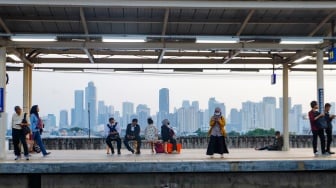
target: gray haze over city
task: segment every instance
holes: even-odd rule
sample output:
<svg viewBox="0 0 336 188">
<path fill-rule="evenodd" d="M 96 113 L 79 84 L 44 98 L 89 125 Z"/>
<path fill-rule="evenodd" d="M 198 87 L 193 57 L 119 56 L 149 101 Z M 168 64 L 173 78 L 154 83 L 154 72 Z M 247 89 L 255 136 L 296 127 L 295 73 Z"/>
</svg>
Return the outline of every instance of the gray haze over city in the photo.
<svg viewBox="0 0 336 188">
<path fill-rule="evenodd" d="M 169 88 L 170 112 L 181 107 L 183 100 L 198 101 L 200 109 L 207 109 L 209 98 L 214 97 L 218 102 L 226 104 L 226 115 L 228 118 L 231 108 L 242 109 L 242 103 L 247 101 L 256 102 L 261 102 L 264 97 L 276 97 L 276 106 L 279 107 L 279 98 L 282 97 L 282 80 L 279 71 L 276 85 L 271 85 L 271 73 L 234 73 L 200 74 L 196 73 L 182 74 L 131 73 L 73 73 L 45 72 L 33 71 L 33 104 L 38 104 L 40 107 L 40 113 L 43 117 L 48 114 L 55 114 L 58 126 L 60 111 L 65 109 L 69 114 L 69 122 L 71 122 L 71 109 L 74 108 L 74 94 L 75 90 L 85 90 L 89 82 L 92 81 L 97 89 L 97 101 L 104 101 L 105 105 L 112 105 L 115 111 L 122 112 L 122 102 L 129 102 L 134 103 L 134 108 L 140 104 L 146 104 L 150 109 L 150 113 L 153 117 L 159 110 L 159 90 L 162 88 Z M 291 72 L 289 75 L 289 95 L 291 98 L 291 105 L 302 104 L 302 112 L 305 113 L 310 109 L 309 104 L 311 100 L 316 100 L 316 77 L 315 73 L 299 73 Z M 7 86 L 7 110 L 10 119 L 15 105 L 22 105 L 22 83 L 23 77 L 22 72 L 9 72 L 10 80 Z M 331 102 L 335 101 L 336 85 L 334 79 L 336 75 L 332 71 L 325 74 L 325 102 Z"/>
</svg>

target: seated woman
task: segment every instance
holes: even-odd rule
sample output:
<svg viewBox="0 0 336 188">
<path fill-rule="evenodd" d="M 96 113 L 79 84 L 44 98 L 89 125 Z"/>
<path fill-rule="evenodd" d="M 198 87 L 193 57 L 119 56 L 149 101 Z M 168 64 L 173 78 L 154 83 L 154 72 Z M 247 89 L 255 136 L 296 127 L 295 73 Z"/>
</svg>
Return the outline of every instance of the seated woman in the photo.
<svg viewBox="0 0 336 188">
<path fill-rule="evenodd" d="M 151 147 L 152 153 L 154 153 L 154 145 L 156 141 L 157 143 L 158 137 L 158 131 L 155 125 L 154 124 L 153 120 L 150 118 L 148 118 L 147 121 L 148 125 L 145 129 L 145 139 L 150 143 Z"/>
<path fill-rule="evenodd" d="M 170 127 L 169 126 L 170 123 L 168 119 L 164 119 L 162 122 L 161 131 L 161 135 L 162 139 L 165 144 L 165 152 L 168 153 L 167 148 L 167 143 L 170 142 L 173 146 L 173 153 L 177 153 L 177 145 L 175 137 L 174 139 L 175 134 L 172 128 Z"/>
<path fill-rule="evenodd" d="M 277 131 L 275 133 L 275 137 L 273 143 L 273 144 L 259 148 L 254 148 L 257 150 L 262 150 L 277 151 L 281 151 L 283 146 L 283 138 L 280 133 L 281 132 Z"/>
</svg>

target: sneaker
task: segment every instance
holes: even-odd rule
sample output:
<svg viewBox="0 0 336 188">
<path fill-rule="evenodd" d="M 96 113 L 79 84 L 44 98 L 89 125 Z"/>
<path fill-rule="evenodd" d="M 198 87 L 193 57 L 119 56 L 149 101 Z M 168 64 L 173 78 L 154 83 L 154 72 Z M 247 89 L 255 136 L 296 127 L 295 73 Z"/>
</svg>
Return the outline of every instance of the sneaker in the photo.
<svg viewBox="0 0 336 188">
<path fill-rule="evenodd" d="M 51 152 L 47 152 L 47 153 L 43 155 L 45 157 L 51 154 Z"/>
<path fill-rule="evenodd" d="M 224 155 L 222 154 L 221 153 L 220 158 L 224 158 Z"/>
<path fill-rule="evenodd" d="M 329 151 L 326 152 L 330 154 L 330 155 L 335 154 L 335 152 Z"/>
<path fill-rule="evenodd" d="M 118 155 L 121 155 L 121 153 L 122 152 L 118 151 Z"/>
<path fill-rule="evenodd" d="M 28 155 L 26 156 L 25 157 L 25 158 L 28 162 L 29 158 L 29 155 Z"/>
<path fill-rule="evenodd" d="M 139 155 L 142 153 L 139 151 L 138 151 L 134 154 Z"/>
<path fill-rule="evenodd" d="M 323 152 L 322 155 L 330 155 L 329 152 Z"/>
<path fill-rule="evenodd" d="M 210 158 L 213 159 L 214 157 L 214 155 L 210 155 Z"/>
<path fill-rule="evenodd" d="M 14 160 L 18 160 L 21 159 L 21 156 L 16 156 Z"/>
</svg>

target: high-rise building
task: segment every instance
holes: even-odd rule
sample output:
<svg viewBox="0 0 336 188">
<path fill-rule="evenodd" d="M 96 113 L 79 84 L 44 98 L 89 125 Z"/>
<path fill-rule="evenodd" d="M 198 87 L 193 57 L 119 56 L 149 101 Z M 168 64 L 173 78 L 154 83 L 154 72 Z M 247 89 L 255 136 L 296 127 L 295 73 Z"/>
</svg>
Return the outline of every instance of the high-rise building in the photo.
<svg viewBox="0 0 336 188">
<path fill-rule="evenodd" d="M 123 102 L 122 105 L 122 109 L 123 107 L 122 112 L 123 112 L 122 115 L 123 122 L 122 123 L 122 127 L 126 128 L 127 124 L 131 122 L 131 118 L 133 117 L 134 113 L 134 104 L 130 102 Z"/>
<path fill-rule="evenodd" d="M 163 112 L 167 114 L 169 114 L 169 89 L 167 88 L 163 88 L 159 90 L 159 112 Z"/>
<path fill-rule="evenodd" d="M 83 128 L 85 123 L 84 118 L 85 117 L 84 114 L 84 91 L 82 90 L 75 90 L 75 101 L 74 114 L 73 124 L 71 124 L 75 127 L 79 127 Z"/>
<path fill-rule="evenodd" d="M 61 110 L 60 113 L 59 129 L 60 128 L 69 128 L 68 117 L 68 111 L 66 110 Z"/>
<path fill-rule="evenodd" d="M 208 108 L 209 112 L 208 110 L 209 117 L 208 115 L 208 120 L 210 120 L 210 118 L 213 114 L 215 110 L 216 107 L 219 107 L 221 110 L 223 117 L 226 117 L 226 108 L 224 103 L 221 103 L 217 101 L 215 101 L 217 100 L 213 97 L 209 99 L 208 104 Z"/>
<path fill-rule="evenodd" d="M 87 87 L 85 89 L 85 113 L 87 118 L 85 118 L 87 123 L 86 124 L 85 128 L 89 128 L 89 127 L 94 130 L 97 128 L 97 110 L 96 91 L 96 87 L 95 87 L 93 82 L 89 82 Z"/>
<path fill-rule="evenodd" d="M 276 98 L 274 97 L 263 97 L 263 110 L 264 116 L 263 114 L 264 120 L 264 129 L 268 130 L 272 128 L 274 129 L 276 126 Z"/>
<path fill-rule="evenodd" d="M 106 124 L 107 124 L 109 117 L 111 117 L 113 114 L 113 106 L 106 106 L 104 102 L 105 101 L 98 101 L 98 120 L 97 120 L 99 125 Z"/>
<path fill-rule="evenodd" d="M 71 127 L 75 126 L 75 110 L 73 107 L 71 110 L 71 125 L 70 123 Z"/>
<path fill-rule="evenodd" d="M 263 121 L 264 123 L 263 118 L 262 103 L 257 103 L 249 101 L 242 103 L 242 131 L 245 132 L 259 128 L 264 128 Z"/>
<path fill-rule="evenodd" d="M 147 118 L 150 117 L 150 109 L 146 106 L 148 105 L 143 104 L 139 104 L 136 108 L 136 114 L 138 118 L 138 122 L 141 127 L 146 127 L 147 125 Z M 143 128 L 142 130 L 144 130 Z"/>
<path fill-rule="evenodd" d="M 242 116 L 240 111 L 238 111 L 238 109 L 233 108 L 232 110 L 231 108 L 230 115 L 230 123 L 232 127 L 231 128 L 232 131 L 241 132 L 242 130 Z"/>
</svg>

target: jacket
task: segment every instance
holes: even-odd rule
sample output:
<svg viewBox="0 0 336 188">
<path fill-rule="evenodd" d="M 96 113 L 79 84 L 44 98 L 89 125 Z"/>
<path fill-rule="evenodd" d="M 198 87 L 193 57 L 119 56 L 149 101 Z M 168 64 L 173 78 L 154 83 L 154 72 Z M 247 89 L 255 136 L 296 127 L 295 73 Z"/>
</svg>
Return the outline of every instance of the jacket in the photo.
<svg viewBox="0 0 336 188">
<path fill-rule="evenodd" d="M 226 122 L 223 116 L 221 116 L 218 122 L 220 129 L 221 132 L 223 136 L 226 136 L 226 132 L 224 126 L 225 128 Z M 216 125 L 216 121 L 214 120 L 213 119 L 214 116 L 212 116 L 209 124 L 210 126 L 210 128 L 208 132 L 208 135 L 211 135 L 212 130 L 215 125 Z"/>
</svg>

